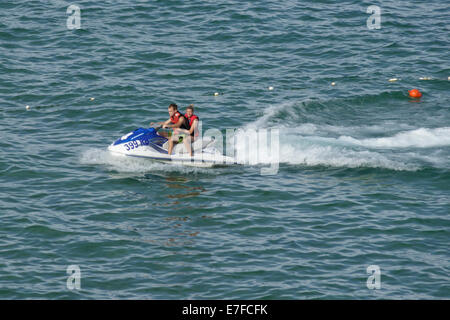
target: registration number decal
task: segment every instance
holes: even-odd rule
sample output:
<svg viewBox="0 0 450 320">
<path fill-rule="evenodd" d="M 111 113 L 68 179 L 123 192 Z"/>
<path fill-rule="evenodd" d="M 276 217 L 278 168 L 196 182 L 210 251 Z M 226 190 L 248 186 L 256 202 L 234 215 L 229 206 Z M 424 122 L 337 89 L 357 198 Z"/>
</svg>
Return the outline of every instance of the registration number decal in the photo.
<svg viewBox="0 0 450 320">
<path fill-rule="evenodd" d="M 131 141 L 127 143 L 124 144 L 124 148 L 125 147 L 127 151 L 134 149 L 136 149 L 140 146 L 150 145 L 149 144 L 149 140 L 134 140 L 136 141 Z"/>
</svg>

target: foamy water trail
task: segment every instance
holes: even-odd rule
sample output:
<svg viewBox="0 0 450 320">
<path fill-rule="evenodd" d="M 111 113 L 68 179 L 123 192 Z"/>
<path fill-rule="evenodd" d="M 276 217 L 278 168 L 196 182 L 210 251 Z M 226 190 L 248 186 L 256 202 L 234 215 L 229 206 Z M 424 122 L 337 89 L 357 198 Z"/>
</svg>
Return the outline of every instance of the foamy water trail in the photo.
<svg viewBox="0 0 450 320">
<path fill-rule="evenodd" d="M 361 167 L 384 168 L 394 170 L 400 170 L 415 171 L 421 168 L 415 163 L 410 163 L 394 157 L 389 157 L 380 153 L 367 150 L 354 150 L 350 148 L 323 142 L 318 139 L 298 136 L 287 135 L 281 135 L 278 162 L 289 164 L 298 165 L 315 166 L 319 165 L 337 167 L 345 167 L 352 168 Z M 236 150 L 236 159 L 243 164 L 271 164 L 276 158 L 273 154 L 260 152 L 255 156 L 257 149 L 253 149 L 252 154 L 249 154 L 249 144 L 255 146 L 259 141 L 250 139 L 248 142 L 241 140 L 237 143 Z"/>
<path fill-rule="evenodd" d="M 340 136 L 338 140 L 362 146 L 372 148 L 426 148 L 446 146 L 450 146 L 450 127 L 445 127 L 443 128 L 437 128 L 433 129 L 421 128 L 414 130 L 399 133 L 391 137 L 386 137 L 363 139 L 358 139 L 348 136 Z"/>
<path fill-rule="evenodd" d="M 244 138 L 238 137 L 236 148 L 236 157 L 240 163 L 251 163 L 250 157 L 254 164 L 266 164 L 272 162 L 276 157 L 272 154 L 259 152 L 256 156 L 258 141 L 254 134 L 250 134 L 253 130 L 268 129 L 278 129 L 280 133 L 279 148 L 279 163 L 300 164 L 310 166 L 321 165 L 337 167 L 367 167 L 414 171 L 427 166 L 448 168 L 449 161 L 442 158 L 449 151 L 429 153 L 429 148 L 445 148 L 450 146 L 450 127 L 434 128 L 414 128 L 412 125 L 393 121 L 384 122 L 379 124 L 342 126 L 326 124 L 301 123 L 301 115 L 293 113 L 293 104 L 281 104 L 268 107 L 260 118 L 244 126 L 243 130 L 248 133 Z M 280 125 L 273 124 L 281 113 L 293 115 L 292 119 Z M 366 137 L 375 135 L 380 137 Z M 300 122 L 297 126 L 296 122 Z"/>
</svg>

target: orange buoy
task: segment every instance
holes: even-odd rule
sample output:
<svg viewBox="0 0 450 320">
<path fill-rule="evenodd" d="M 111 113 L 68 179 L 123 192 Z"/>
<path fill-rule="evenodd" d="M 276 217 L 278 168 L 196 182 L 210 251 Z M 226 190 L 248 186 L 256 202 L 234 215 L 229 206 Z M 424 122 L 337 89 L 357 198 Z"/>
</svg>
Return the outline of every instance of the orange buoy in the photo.
<svg viewBox="0 0 450 320">
<path fill-rule="evenodd" d="M 413 98 L 419 98 L 423 95 L 422 94 L 418 89 L 414 89 L 407 91 L 409 92 L 409 96 Z"/>
</svg>

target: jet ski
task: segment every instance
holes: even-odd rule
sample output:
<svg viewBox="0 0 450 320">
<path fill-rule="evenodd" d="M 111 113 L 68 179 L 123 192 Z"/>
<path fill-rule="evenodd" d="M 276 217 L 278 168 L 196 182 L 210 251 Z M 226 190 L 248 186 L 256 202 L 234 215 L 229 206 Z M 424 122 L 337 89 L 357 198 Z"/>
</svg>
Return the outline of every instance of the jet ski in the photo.
<svg viewBox="0 0 450 320">
<path fill-rule="evenodd" d="M 166 163 L 179 164 L 200 167 L 213 167 L 234 164 L 236 163 L 234 158 L 222 155 L 220 151 L 215 148 L 215 139 L 211 137 L 205 137 L 197 139 L 193 142 L 191 146 L 193 153 L 192 158 L 188 153 L 183 142 L 174 145 L 171 156 L 168 153 L 168 139 L 161 134 L 164 129 L 160 127 L 152 128 L 139 128 L 123 136 L 111 144 L 107 149 L 114 155 L 144 158 Z"/>
</svg>

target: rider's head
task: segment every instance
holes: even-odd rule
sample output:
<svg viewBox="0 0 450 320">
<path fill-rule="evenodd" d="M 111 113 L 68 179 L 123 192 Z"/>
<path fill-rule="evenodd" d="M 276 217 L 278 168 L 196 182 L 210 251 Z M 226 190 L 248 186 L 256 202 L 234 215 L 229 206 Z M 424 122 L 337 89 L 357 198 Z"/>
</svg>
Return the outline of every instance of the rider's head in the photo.
<svg viewBox="0 0 450 320">
<path fill-rule="evenodd" d="M 194 105 L 192 104 L 188 106 L 187 105 L 186 112 L 187 116 L 190 116 L 188 117 L 192 116 L 192 115 L 194 111 Z"/>
<path fill-rule="evenodd" d="M 175 104 L 170 104 L 168 108 L 169 115 L 172 116 L 177 110 L 178 112 L 178 106 Z"/>
</svg>

